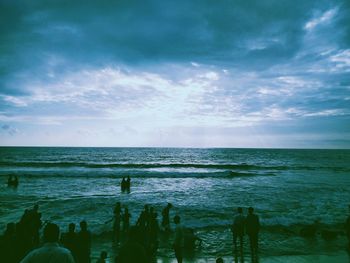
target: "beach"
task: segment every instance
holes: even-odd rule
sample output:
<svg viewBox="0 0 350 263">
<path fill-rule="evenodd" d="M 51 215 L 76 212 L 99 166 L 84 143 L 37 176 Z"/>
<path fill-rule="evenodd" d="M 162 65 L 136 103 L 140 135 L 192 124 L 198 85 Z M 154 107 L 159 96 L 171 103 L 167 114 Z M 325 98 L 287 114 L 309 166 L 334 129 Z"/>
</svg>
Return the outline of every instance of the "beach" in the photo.
<svg viewBox="0 0 350 263">
<path fill-rule="evenodd" d="M 348 215 L 347 209 L 350 198 L 350 150 L 212 149 L 156 148 L 42 148 L 2 147 L 0 153 L 0 176 L 3 182 L 0 187 L 0 229 L 4 230 L 7 223 L 18 221 L 26 209 L 38 203 L 44 221 L 48 220 L 58 224 L 63 232 L 67 231 L 68 224 L 72 222 L 78 225 L 81 220 L 86 220 L 93 235 L 92 257 L 96 258 L 101 250 L 106 249 L 111 255 L 116 249 L 111 242 L 112 224 L 104 224 L 113 217 L 113 209 L 116 202 L 128 207 L 131 214 L 131 224 L 135 223 L 145 204 L 153 207 L 160 217 L 161 211 L 168 202 L 174 204 L 169 216 L 180 215 L 184 226 L 192 228 L 203 241 L 202 246 L 195 251 L 193 262 L 198 262 L 202 259 L 207 262 L 220 256 L 227 259 L 232 258 L 232 235 L 229 228 L 237 207 L 242 206 L 245 215 L 249 206 L 253 206 L 260 218 L 261 230 L 259 237 L 261 262 L 323 262 L 338 257 L 348 259 L 345 250 L 347 241 L 344 232 L 344 223 Z M 161 243 L 157 253 L 159 260 L 170 260 L 174 258 L 170 238 Z M 314 238 L 307 238 L 300 236 L 301 229 L 313 224 L 316 219 L 319 223 L 319 232 Z M 120 189 L 121 179 L 126 176 L 131 176 L 131 193 L 122 193 Z M 8 188 L 5 183 L 9 174 L 19 176 L 19 185 L 17 189 Z M 325 240 L 319 233 L 323 230 L 331 230 L 337 232 L 335 239 Z M 249 245 L 245 242 L 246 255 L 249 255 Z"/>
</svg>

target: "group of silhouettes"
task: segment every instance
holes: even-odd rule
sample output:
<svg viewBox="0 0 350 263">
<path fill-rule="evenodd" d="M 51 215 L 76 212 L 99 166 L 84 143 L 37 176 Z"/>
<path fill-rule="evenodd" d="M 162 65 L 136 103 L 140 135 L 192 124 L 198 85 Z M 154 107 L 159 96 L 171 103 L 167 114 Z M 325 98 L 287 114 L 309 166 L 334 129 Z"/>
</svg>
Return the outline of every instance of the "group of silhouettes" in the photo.
<svg viewBox="0 0 350 263">
<path fill-rule="evenodd" d="M 35 256 L 43 257 L 44 253 L 47 256 L 55 256 L 56 254 L 51 255 L 49 251 L 53 249 L 51 243 L 56 243 L 60 242 L 68 251 L 61 250 L 64 252 L 66 259 L 59 262 L 72 262 L 81 263 L 90 262 L 91 235 L 88 230 L 86 221 L 80 221 L 80 231 L 75 233 L 75 224 L 73 223 L 69 224 L 69 230 L 67 233 L 63 233 L 60 239 L 58 226 L 49 222 L 42 222 L 39 207 L 36 203 L 32 209 L 26 209 L 19 222 L 17 223 L 8 223 L 5 231 L 0 240 L 0 253 L 2 262 L 13 263 L 21 262 L 25 263 L 34 262 L 43 262 L 35 258 Z M 39 234 L 42 227 L 44 227 L 43 238 L 46 243 L 43 247 L 35 250 L 40 244 L 40 238 Z"/>
<path fill-rule="evenodd" d="M 130 193 L 131 184 L 131 180 L 130 176 L 127 176 L 127 178 L 123 177 L 121 183 L 121 190 L 122 192 L 126 192 Z"/>
<path fill-rule="evenodd" d="M 76 233 L 76 227 L 74 223 L 69 224 L 67 232 L 60 235 L 59 227 L 55 224 L 42 221 L 37 203 L 32 209 L 26 209 L 18 223 L 9 223 L 4 233 L 0 239 L 0 254 L 2 259 L 9 263 L 19 263 L 45 262 L 47 258 L 56 259 L 52 262 L 69 263 L 90 263 L 91 243 L 91 234 L 87 227 L 87 221 L 80 221 L 80 231 Z M 159 244 L 159 235 L 161 231 L 166 237 L 171 231 L 170 211 L 173 207 L 170 202 L 163 208 L 161 213 L 162 219 L 159 225 L 158 215 L 153 206 L 145 205 L 134 225 L 129 224 L 131 216 L 127 206 L 117 202 L 113 210 L 113 217 L 104 223 L 113 222 L 113 230 L 112 239 L 119 246 L 114 262 L 123 263 L 145 263 L 154 262 Z M 235 262 L 244 262 L 244 236 L 248 235 L 252 263 L 258 262 L 258 237 L 260 229 L 260 221 L 253 208 L 249 206 L 247 215 L 243 215 L 243 207 L 238 207 L 231 226 L 233 241 L 233 250 Z M 186 228 L 181 225 L 181 218 L 177 215 L 172 218 L 175 225 L 174 234 L 173 250 L 178 263 L 182 263 L 184 251 L 193 251 L 202 241 L 191 228 Z M 314 235 L 317 228 L 313 225 L 308 228 L 302 229 L 299 235 L 310 236 L 311 231 Z M 121 190 L 130 192 L 130 177 L 122 179 Z M 350 215 L 346 221 L 346 234 L 349 241 L 348 248 L 350 252 Z M 102 251 L 96 263 L 105 263 L 108 255 L 106 251 Z M 7 183 L 17 181 L 8 186 L 18 186 L 18 177 L 11 176 Z M 42 227 L 44 245 L 39 248 L 40 240 L 39 234 Z M 224 263 L 222 258 L 217 258 L 216 263 Z M 59 242 L 63 247 L 59 246 Z"/>
<path fill-rule="evenodd" d="M 233 235 L 233 239 L 234 253 L 235 260 L 237 263 L 239 256 L 242 262 L 244 262 L 243 247 L 244 241 L 243 243 L 244 234 L 247 234 L 249 239 L 251 254 L 251 262 L 258 262 L 258 236 L 260 229 L 260 224 L 259 217 L 254 212 L 254 207 L 248 207 L 248 213 L 245 217 L 243 214 L 243 208 L 238 206 L 237 210 L 237 214 L 234 218 L 233 223 L 231 226 L 231 230 Z"/>
<path fill-rule="evenodd" d="M 169 203 L 162 209 L 162 215 L 161 224 L 159 224 L 158 218 L 158 214 L 152 206 L 145 205 L 138 217 L 134 226 L 130 226 L 130 214 L 126 205 L 122 212 L 121 203 L 117 202 L 113 211 L 113 218 L 105 222 L 106 223 L 113 221 L 113 241 L 117 243 L 121 242 L 124 236 L 124 241 L 116 258 L 115 262 L 151 262 L 155 258 L 159 243 L 159 234 L 161 230 L 166 234 L 171 233 L 170 224 L 170 210 L 173 204 Z M 197 241 L 201 242 L 201 239 L 197 237 L 192 228 L 185 228 L 179 237 L 179 231 L 175 230 L 175 237 L 174 246 L 175 254 L 180 263 L 182 259 L 182 255 L 180 252 L 180 247 L 189 250 L 194 249 Z M 178 230 L 179 217 L 175 215 L 174 222 Z M 183 242 L 177 242 L 181 238 L 183 238 Z"/>
<path fill-rule="evenodd" d="M 40 240 L 39 236 L 39 232 L 42 225 L 41 217 L 41 213 L 38 212 L 39 207 L 36 205 L 31 209 L 26 209 L 24 213 L 21 217 L 18 223 L 8 223 L 5 231 L 3 236 L 1 240 L 1 250 L 3 255 L 7 255 L 4 257 L 10 259 L 6 262 L 18 262 L 28 251 L 34 247 L 39 245 Z"/>
<path fill-rule="evenodd" d="M 70 223 L 68 227 L 68 232 L 60 234 L 59 226 L 48 221 L 42 222 L 39 207 L 36 203 L 32 209 L 26 209 L 18 223 L 9 223 L 4 233 L 0 239 L 0 255 L 4 262 L 13 263 L 24 263 L 45 262 L 49 259 L 54 260 L 51 262 L 70 263 L 90 263 L 91 243 L 91 234 L 88 229 L 86 220 L 80 222 L 80 231 L 76 232 L 76 224 Z M 161 224 L 159 224 L 158 215 L 153 207 L 145 205 L 134 225 L 130 226 L 130 219 L 131 215 L 125 205 L 123 211 L 121 203 L 117 202 L 113 210 L 113 218 L 105 222 L 106 223 L 113 221 L 113 240 L 118 246 L 119 250 L 113 262 L 124 263 L 149 263 L 155 260 L 159 242 L 159 232 L 163 231 L 167 237 L 171 233 L 170 224 L 170 217 L 169 213 L 172 206 L 169 202 L 162 210 L 162 217 Z M 175 237 L 173 247 L 178 262 L 182 262 L 182 249 L 194 249 L 197 241 L 201 242 L 200 238 L 195 235 L 193 229 L 187 228 L 181 228 L 179 216 L 174 216 L 174 222 L 176 226 L 175 231 Z M 105 263 L 108 255 L 106 251 L 102 251 L 96 263 Z M 43 245 L 39 248 L 40 242 L 39 233 L 43 227 Z"/>
</svg>

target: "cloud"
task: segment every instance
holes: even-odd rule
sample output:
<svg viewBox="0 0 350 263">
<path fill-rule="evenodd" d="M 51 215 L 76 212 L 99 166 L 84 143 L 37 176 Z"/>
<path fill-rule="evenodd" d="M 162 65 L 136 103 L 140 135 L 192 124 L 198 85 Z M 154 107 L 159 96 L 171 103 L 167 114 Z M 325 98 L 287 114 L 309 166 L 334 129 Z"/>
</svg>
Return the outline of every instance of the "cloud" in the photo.
<svg viewBox="0 0 350 263">
<path fill-rule="evenodd" d="M 338 8 L 333 8 L 329 10 L 328 10 L 319 16 L 318 15 L 309 21 L 305 24 L 304 28 L 309 31 L 313 30 L 317 27 L 331 23 L 333 19 L 334 19 L 338 12 Z"/>
<path fill-rule="evenodd" d="M 4 131 L 8 134 L 12 136 L 13 136 L 18 133 L 19 133 L 19 130 L 16 128 L 10 126 L 10 125 L 5 124 L 1 126 L 1 129 Z"/>
<path fill-rule="evenodd" d="M 292 123 L 296 127 L 320 118 L 332 118 L 334 127 L 342 127 L 342 122 L 349 119 L 350 80 L 349 76 L 350 24 L 350 6 L 348 1 L 302 1 L 297 5 L 290 1 L 271 0 L 251 1 L 221 1 L 213 5 L 212 1 L 177 1 L 173 3 L 158 0 L 142 1 L 112 1 L 104 0 L 92 3 L 78 0 L 66 5 L 63 1 L 1 1 L 0 6 L 0 69 L 0 122 L 16 126 L 23 125 L 20 130 L 45 129 L 46 134 L 57 134 L 58 130 L 65 134 L 62 138 L 71 138 L 68 133 L 82 135 L 85 144 L 91 136 L 101 134 L 101 143 L 106 143 L 104 137 L 127 134 L 137 137 L 140 144 L 144 135 L 148 141 L 156 142 L 151 137 L 163 130 L 163 139 L 170 130 L 181 127 L 199 132 L 203 129 L 213 129 L 220 134 L 219 129 L 247 129 L 242 134 L 262 126 L 272 134 L 277 128 L 275 122 Z M 313 126 L 308 129 L 322 130 L 324 123 L 318 122 L 319 127 Z"/>
</svg>

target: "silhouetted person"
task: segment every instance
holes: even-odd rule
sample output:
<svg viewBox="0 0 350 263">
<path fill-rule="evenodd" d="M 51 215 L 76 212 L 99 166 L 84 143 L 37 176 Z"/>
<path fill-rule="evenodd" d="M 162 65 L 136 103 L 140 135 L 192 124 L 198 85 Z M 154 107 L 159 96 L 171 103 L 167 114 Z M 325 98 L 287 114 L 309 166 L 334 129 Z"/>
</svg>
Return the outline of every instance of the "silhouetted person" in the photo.
<svg viewBox="0 0 350 263">
<path fill-rule="evenodd" d="M 173 247 L 174 247 L 175 256 L 177 260 L 178 263 L 182 263 L 183 257 L 183 251 L 184 235 L 184 231 L 180 221 L 181 220 L 179 216 L 177 214 L 174 218 L 175 228 L 175 235 Z"/>
<path fill-rule="evenodd" d="M 129 212 L 127 207 L 125 207 L 124 210 L 124 212 L 122 216 L 123 229 L 126 233 L 129 229 L 130 225 L 130 220 L 131 214 Z"/>
<path fill-rule="evenodd" d="M 260 229 L 260 225 L 259 218 L 255 213 L 254 215 L 254 210 L 251 206 L 248 209 L 248 214 L 246 218 L 246 232 L 249 238 L 251 251 L 252 262 L 258 262 L 258 234 Z"/>
<path fill-rule="evenodd" d="M 72 254 L 75 261 L 77 261 L 78 245 L 77 246 L 78 240 L 78 235 L 75 231 L 75 227 L 76 227 L 74 223 L 70 223 L 68 232 L 63 234 L 61 238 L 61 243 L 62 241 L 63 246 L 70 250 Z"/>
<path fill-rule="evenodd" d="M 140 234 L 137 227 L 130 227 L 129 236 L 128 240 L 123 244 L 119 252 L 118 259 L 117 263 L 146 263 L 150 262 L 144 246 L 143 247 L 140 235 Z"/>
<path fill-rule="evenodd" d="M 125 177 L 123 177 L 121 183 L 121 191 L 124 192 L 125 192 L 127 188 L 126 187 L 126 181 Z"/>
<path fill-rule="evenodd" d="M 168 232 L 170 231 L 170 223 L 169 214 L 171 207 L 172 209 L 172 204 L 170 203 L 168 203 L 166 207 L 162 210 L 162 222 L 161 224 L 164 230 Z"/>
<path fill-rule="evenodd" d="M 59 227 L 55 224 L 49 223 L 45 226 L 44 233 L 44 238 L 45 244 L 40 248 L 33 250 L 20 262 L 23 263 L 75 263 L 71 253 L 68 249 L 63 248 L 58 246 L 59 232 Z"/>
<path fill-rule="evenodd" d="M 8 178 L 7 183 L 8 187 L 12 187 L 16 188 L 17 187 L 19 183 L 18 178 L 17 176 L 9 175 Z"/>
<path fill-rule="evenodd" d="M 243 261 L 243 241 L 244 229 L 245 219 L 243 215 L 243 209 L 240 207 L 238 207 L 237 212 L 237 214 L 234 219 L 233 224 L 231 229 L 233 234 L 234 252 L 235 256 L 235 260 L 236 262 L 238 258 L 237 243 L 237 239 L 239 240 L 240 248 L 241 261 Z"/>
<path fill-rule="evenodd" d="M 20 259 L 30 250 L 34 247 L 38 246 L 39 242 L 39 231 L 42 225 L 41 218 L 41 213 L 38 213 L 39 207 L 36 203 L 32 209 L 26 209 L 19 222 L 16 228 L 17 229 L 18 245 L 18 255 Z"/>
<path fill-rule="evenodd" d="M 13 185 L 15 188 L 18 187 L 19 181 L 17 176 L 15 174 L 13 181 Z"/>
<path fill-rule="evenodd" d="M 126 188 L 127 192 L 131 193 L 130 192 L 131 186 L 131 181 L 130 176 L 127 176 L 126 182 L 125 186 L 126 184 Z"/>
<path fill-rule="evenodd" d="M 117 244 L 120 240 L 120 233 L 121 215 L 121 206 L 120 202 L 117 202 L 113 212 L 114 214 L 113 231 L 113 241 L 117 242 Z"/>
<path fill-rule="evenodd" d="M 39 232 L 42 225 L 41 217 L 42 215 L 43 214 L 39 213 L 39 205 L 37 204 L 36 203 L 31 211 L 30 209 L 30 225 L 33 245 L 36 246 L 38 245 L 40 241 Z"/>
<path fill-rule="evenodd" d="M 142 228 L 146 228 L 148 226 L 149 216 L 149 209 L 148 205 L 144 205 L 144 209 L 141 213 L 139 217 L 137 222 L 137 226 L 138 226 Z"/>
<path fill-rule="evenodd" d="M 31 210 L 27 209 L 26 209 L 21 217 L 20 221 L 16 224 L 17 247 L 17 259 L 21 260 L 33 247 L 33 242 L 31 228 Z"/>
<path fill-rule="evenodd" d="M 347 238 L 348 240 L 348 251 L 350 254 L 350 204 L 349 207 L 349 214 L 347 218 L 345 226 Z"/>
<path fill-rule="evenodd" d="M 153 212 L 151 213 L 150 213 L 149 228 L 149 240 L 151 252 L 153 254 L 155 253 L 158 247 L 158 240 L 159 224 L 157 218 L 157 213 Z"/>
<path fill-rule="evenodd" d="M 224 263 L 223 259 L 220 257 L 216 259 L 216 263 Z"/>
<path fill-rule="evenodd" d="M 106 263 L 107 253 L 106 251 L 102 251 L 100 254 L 100 255 L 99 259 L 95 262 L 98 263 Z"/>
<path fill-rule="evenodd" d="M 80 231 L 78 234 L 78 249 L 77 258 L 78 258 L 77 262 L 80 263 L 89 263 L 90 261 L 91 241 L 91 234 L 88 230 L 86 221 L 81 221 L 80 224 Z"/>
<path fill-rule="evenodd" d="M 0 256 L 1 260 L 5 262 L 12 263 L 18 262 L 18 261 L 16 257 L 16 227 L 15 223 L 8 223 L 6 229 L 4 233 L 0 238 Z"/>
</svg>

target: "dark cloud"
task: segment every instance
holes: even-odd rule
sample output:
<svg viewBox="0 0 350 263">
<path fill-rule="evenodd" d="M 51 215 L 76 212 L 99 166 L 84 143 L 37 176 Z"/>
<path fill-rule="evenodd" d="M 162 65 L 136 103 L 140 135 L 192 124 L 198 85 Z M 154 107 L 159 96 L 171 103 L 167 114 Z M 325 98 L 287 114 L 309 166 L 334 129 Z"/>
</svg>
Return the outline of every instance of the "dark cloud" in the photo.
<svg viewBox="0 0 350 263">
<path fill-rule="evenodd" d="M 56 72 L 75 69 L 78 65 L 100 65 L 120 62 L 129 64 L 195 60 L 204 63 L 224 63 L 241 67 L 264 68 L 293 57 L 300 48 L 303 31 L 303 25 L 312 15 L 315 9 L 327 10 L 331 5 L 326 1 L 303 1 L 297 4 L 291 1 L 270 0 L 258 1 L 179 1 L 173 2 L 157 0 L 145 1 L 61 1 L 2 1 L 0 10 L 1 24 L 1 47 L 3 56 L 0 62 L 4 70 L 0 73 L 4 80 L 6 76 L 26 79 L 40 72 L 46 72 L 47 66 Z M 6 83 L 7 91 L 15 90 L 15 85 L 14 81 Z M 348 5 L 336 0 L 332 5 Z M 338 21 L 344 26 L 348 18 Z"/>
<path fill-rule="evenodd" d="M 276 110 L 291 118 L 300 118 L 300 122 L 291 128 L 304 127 L 310 131 L 329 124 L 315 121 L 315 126 L 307 126 L 310 118 L 332 118 L 334 129 L 342 129 L 344 118 L 349 116 L 350 82 L 350 2 L 346 0 L 329 1 L 325 0 L 316 1 L 308 0 L 295 2 L 287 0 L 228 0 L 216 1 L 210 0 L 180 1 L 147 0 L 120 0 L 116 1 L 62 0 L 0 0 L 0 116 L 4 122 L 10 118 L 21 120 L 20 116 L 48 116 L 58 114 L 63 118 L 70 115 L 81 116 L 89 115 L 98 116 L 107 104 L 116 108 L 124 103 L 131 109 L 142 105 L 136 98 L 142 97 L 148 102 L 159 99 L 158 91 L 152 93 L 152 84 L 140 86 L 139 90 L 110 85 L 113 91 L 105 94 L 90 91 L 75 95 L 68 101 L 63 97 L 73 92 L 69 88 L 78 90 L 88 82 L 73 81 L 68 76 L 84 71 L 103 75 L 99 70 L 107 67 L 130 69 L 142 79 L 142 71 L 153 72 L 181 88 L 181 81 L 199 73 L 191 70 L 177 71 L 175 64 L 180 67 L 191 62 L 196 62 L 199 70 L 221 72 L 225 68 L 231 73 L 219 75 L 219 80 L 210 82 L 216 88 L 193 99 L 201 106 L 191 108 L 189 114 L 220 116 L 231 114 L 234 118 L 237 113 L 248 116 L 257 114 L 269 116 L 269 110 Z M 3 125 L 1 130 L 15 133 L 16 129 Z M 93 82 L 94 76 L 80 75 Z M 96 91 L 104 89 L 96 82 Z M 280 128 L 271 124 L 271 130 Z"/>
</svg>

